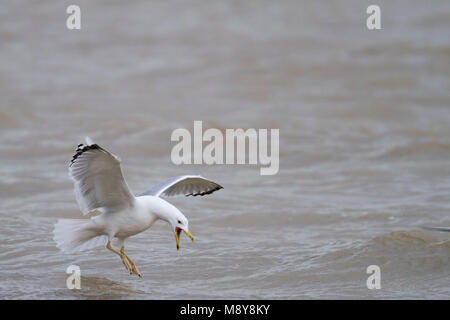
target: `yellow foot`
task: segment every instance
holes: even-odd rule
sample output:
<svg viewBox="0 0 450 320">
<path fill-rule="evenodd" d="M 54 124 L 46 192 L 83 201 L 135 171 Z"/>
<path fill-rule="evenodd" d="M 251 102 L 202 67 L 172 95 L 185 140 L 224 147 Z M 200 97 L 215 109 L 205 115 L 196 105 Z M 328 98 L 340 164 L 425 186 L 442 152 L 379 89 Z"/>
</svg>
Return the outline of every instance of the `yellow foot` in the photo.
<svg viewBox="0 0 450 320">
<path fill-rule="evenodd" d="M 142 276 L 134 263 L 126 254 L 122 253 L 121 256 L 122 261 L 125 267 L 130 273 L 131 274 L 135 274 L 142 278 Z"/>
</svg>

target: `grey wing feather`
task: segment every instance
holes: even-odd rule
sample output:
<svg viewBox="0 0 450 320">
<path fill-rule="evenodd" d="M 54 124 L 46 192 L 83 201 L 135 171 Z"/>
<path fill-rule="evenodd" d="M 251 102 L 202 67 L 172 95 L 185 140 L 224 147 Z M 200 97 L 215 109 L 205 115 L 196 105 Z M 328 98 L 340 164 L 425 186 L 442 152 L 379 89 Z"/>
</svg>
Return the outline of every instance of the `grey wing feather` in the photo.
<svg viewBox="0 0 450 320">
<path fill-rule="evenodd" d="M 144 192 L 139 195 L 140 196 L 150 195 L 155 196 L 174 196 L 178 195 L 193 196 L 203 196 L 214 192 L 224 187 L 212 181 L 200 176 L 196 175 L 186 175 L 171 178 L 150 188 Z"/>
<path fill-rule="evenodd" d="M 96 209 L 103 210 L 113 209 L 118 209 L 133 205 L 134 201 L 134 197 L 124 179 L 120 165 L 120 160 L 115 156 L 91 141 L 88 137 L 87 140 L 87 145 L 80 144 L 77 148 L 76 152 L 71 161 L 69 169 L 69 175 L 74 182 L 74 186 L 77 203 L 84 215 Z"/>
</svg>

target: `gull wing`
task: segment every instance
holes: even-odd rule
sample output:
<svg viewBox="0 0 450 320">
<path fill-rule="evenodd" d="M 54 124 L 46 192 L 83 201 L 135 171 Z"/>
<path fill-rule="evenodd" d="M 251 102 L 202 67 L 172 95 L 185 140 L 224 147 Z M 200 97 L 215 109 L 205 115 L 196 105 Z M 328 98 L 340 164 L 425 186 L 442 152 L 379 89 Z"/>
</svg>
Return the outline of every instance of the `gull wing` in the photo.
<svg viewBox="0 0 450 320">
<path fill-rule="evenodd" d="M 92 211 L 97 209 L 103 211 L 114 209 L 119 210 L 133 205 L 135 199 L 124 179 L 120 165 L 120 159 L 94 143 L 88 138 L 86 138 L 86 145 L 82 144 L 78 145 L 76 152 L 71 161 L 69 168 L 69 175 L 74 182 L 74 186 L 76 199 L 81 211 L 85 215 Z"/>
<path fill-rule="evenodd" d="M 174 196 L 178 195 L 193 196 L 202 196 L 213 193 L 213 192 L 223 188 L 223 187 L 216 183 L 201 176 L 197 175 L 185 175 L 171 178 L 165 181 L 150 188 L 138 196 L 152 195 L 157 197 L 161 196 Z"/>
</svg>

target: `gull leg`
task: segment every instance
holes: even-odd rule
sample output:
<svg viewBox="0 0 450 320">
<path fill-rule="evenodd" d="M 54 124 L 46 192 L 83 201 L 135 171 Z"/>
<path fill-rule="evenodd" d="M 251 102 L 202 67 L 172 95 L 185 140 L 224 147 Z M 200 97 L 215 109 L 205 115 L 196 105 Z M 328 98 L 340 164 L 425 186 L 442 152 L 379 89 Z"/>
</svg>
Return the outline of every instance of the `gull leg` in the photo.
<svg viewBox="0 0 450 320">
<path fill-rule="evenodd" d="M 124 246 L 122 246 L 121 252 L 119 252 L 113 248 L 112 247 L 110 241 L 107 242 L 106 248 L 116 254 L 119 255 L 125 267 L 129 272 L 130 270 L 130 274 L 135 274 L 139 276 L 140 277 L 142 277 L 134 263 L 128 258 L 124 252 Z"/>
<path fill-rule="evenodd" d="M 143 277 L 142 276 L 139 271 L 137 267 L 133 261 L 125 254 L 124 249 L 124 244 L 121 248 L 120 252 L 130 265 L 131 268 L 129 269 L 130 273 L 138 275 L 139 277 Z"/>
</svg>

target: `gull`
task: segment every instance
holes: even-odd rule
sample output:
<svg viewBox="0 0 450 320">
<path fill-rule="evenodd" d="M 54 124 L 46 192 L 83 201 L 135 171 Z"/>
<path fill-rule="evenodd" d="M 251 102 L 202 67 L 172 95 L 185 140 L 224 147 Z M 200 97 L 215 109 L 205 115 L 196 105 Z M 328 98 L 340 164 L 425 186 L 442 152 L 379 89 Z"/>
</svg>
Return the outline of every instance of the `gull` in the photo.
<svg viewBox="0 0 450 320">
<path fill-rule="evenodd" d="M 180 249 L 180 235 L 182 231 L 194 242 L 194 238 L 189 231 L 187 218 L 173 205 L 160 197 L 181 195 L 190 196 L 203 196 L 224 188 L 218 184 L 199 175 L 187 175 L 175 177 L 153 186 L 137 196 L 133 195 L 123 176 L 119 158 L 93 142 L 90 138 L 86 136 L 86 144 L 79 144 L 69 166 L 69 175 L 73 181 L 76 200 L 83 216 L 98 209 L 102 214 L 86 219 L 59 219 L 54 226 L 54 240 L 58 248 L 67 254 L 90 249 L 106 244 L 106 248 L 119 256 L 127 270 L 132 274 L 142 276 L 135 264 L 125 253 L 125 240 L 148 229 L 159 219 L 168 222 L 175 235 L 177 251 Z M 111 244 L 111 240 L 116 240 L 120 251 L 113 248 Z"/>
</svg>

